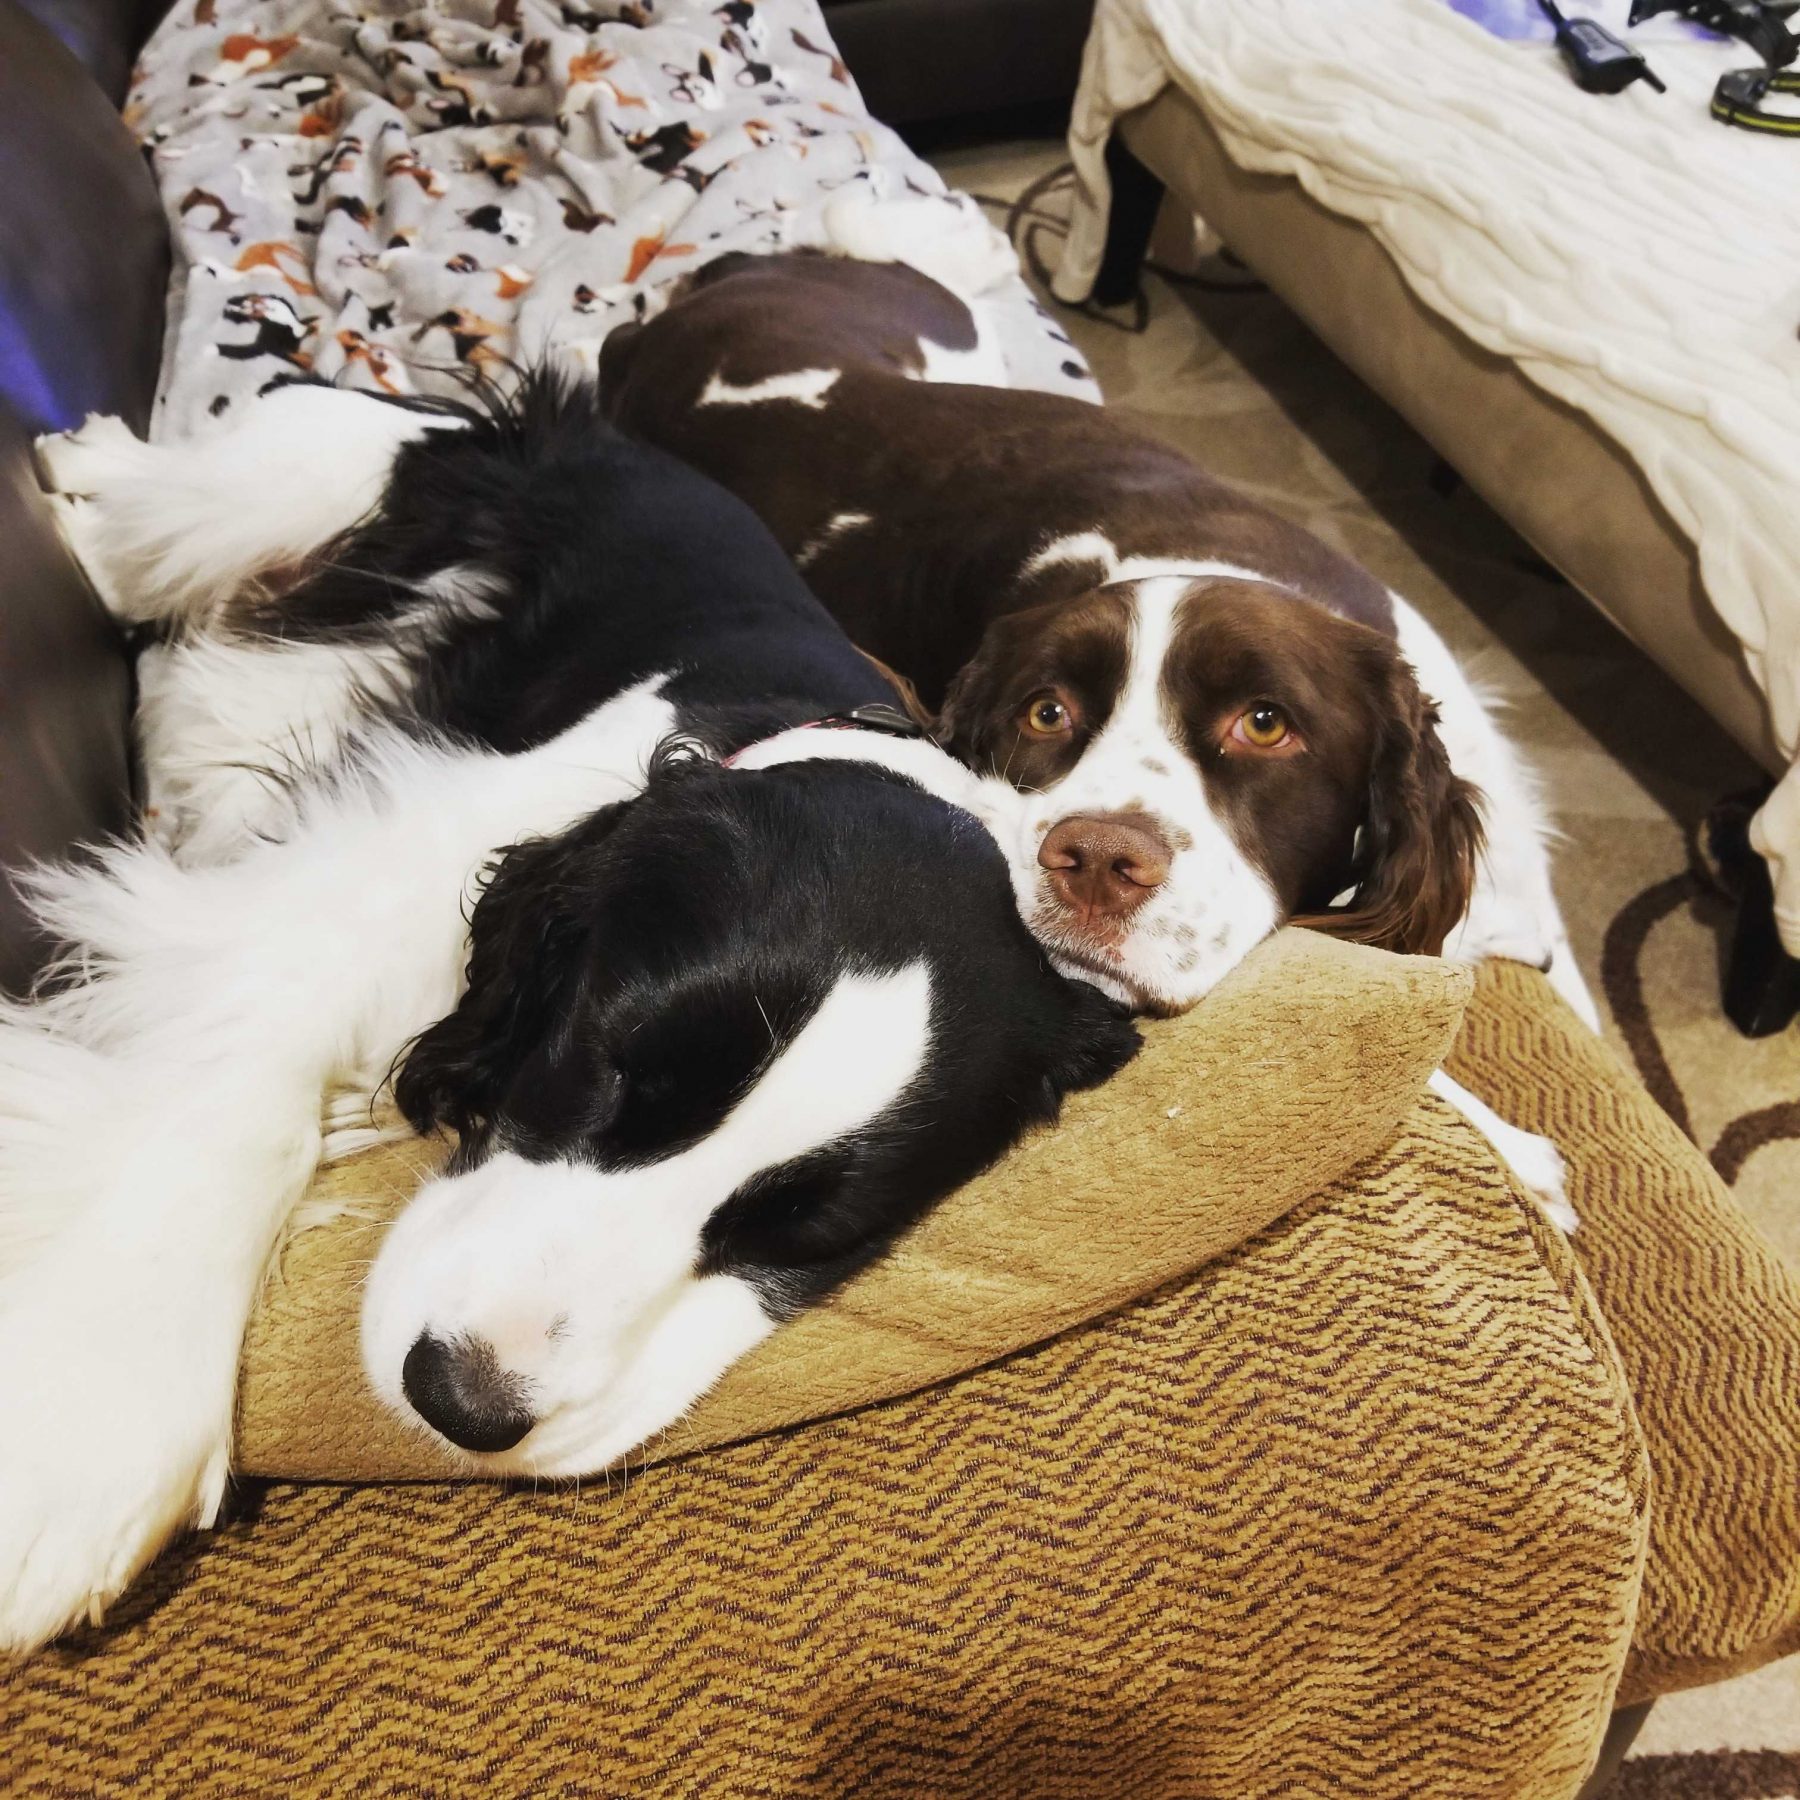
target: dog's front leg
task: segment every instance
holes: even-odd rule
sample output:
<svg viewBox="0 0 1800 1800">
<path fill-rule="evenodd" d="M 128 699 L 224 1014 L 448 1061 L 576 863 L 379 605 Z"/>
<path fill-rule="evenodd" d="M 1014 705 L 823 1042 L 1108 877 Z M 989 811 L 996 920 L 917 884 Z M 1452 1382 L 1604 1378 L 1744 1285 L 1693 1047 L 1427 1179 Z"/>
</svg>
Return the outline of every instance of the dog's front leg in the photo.
<svg viewBox="0 0 1800 1800">
<path fill-rule="evenodd" d="M 1559 1229 L 1568 1234 L 1577 1230 L 1578 1217 L 1566 1193 L 1566 1166 L 1561 1153 L 1549 1138 L 1510 1125 L 1476 1096 L 1438 1068 L 1428 1080 L 1428 1089 L 1459 1112 L 1481 1135 Z"/>
<path fill-rule="evenodd" d="M 282 1219 L 317 1160 L 318 1130 L 291 1070 L 234 1071 L 219 1063 L 180 1071 L 139 1058 L 108 1058 L 88 1092 L 106 1095 L 113 1112 L 72 1123 L 65 1175 L 95 1183 L 75 1217 L 0 1289 L 0 1429 L 6 1445 L 0 1477 L 0 1648 L 25 1652 L 84 1617 L 95 1618 L 173 1531 L 188 1523 L 211 1524 L 224 1489 L 230 1446 L 235 1367 L 244 1324 Z"/>
<path fill-rule="evenodd" d="M 371 747 L 358 775 L 308 802 L 294 836 L 219 866 L 184 870 L 147 845 L 40 884 L 45 917 L 81 950 L 83 979 L 35 1005 L 0 1009 L 0 1649 L 28 1650 L 107 1604 L 177 1528 L 213 1517 L 227 1476 L 238 1348 L 272 1250 L 319 1157 L 321 1095 L 330 1082 L 384 1068 L 407 1040 L 453 1005 L 460 986 L 470 884 L 491 852 L 525 834 L 550 832 L 641 787 L 643 757 L 671 724 L 671 710 L 649 687 L 630 693 L 544 749 L 510 759 L 398 739 Z"/>
</svg>

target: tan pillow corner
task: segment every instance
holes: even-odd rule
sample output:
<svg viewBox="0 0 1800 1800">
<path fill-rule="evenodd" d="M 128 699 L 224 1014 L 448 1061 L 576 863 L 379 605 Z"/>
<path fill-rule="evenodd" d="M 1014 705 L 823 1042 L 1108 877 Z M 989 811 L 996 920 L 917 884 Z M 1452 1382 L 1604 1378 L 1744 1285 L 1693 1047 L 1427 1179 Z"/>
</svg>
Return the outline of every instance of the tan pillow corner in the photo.
<svg viewBox="0 0 1800 1800">
<path fill-rule="evenodd" d="M 736 1440 L 915 1390 L 1050 1337 L 1214 1260 L 1389 1142 L 1454 1039 L 1472 986 L 1469 970 L 1434 959 L 1398 957 L 1291 929 L 1269 940 L 1197 1009 L 1177 1020 L 1146 1024 L 1141 1055 L 1102 1089 L 1069 1097 L 1060 1126 L 1036 1133 L 925 1219 L 891 1255 L 745 1358 L 678 1426 L 632 1460 L 654 1460 Z M 434 1148 L 414 1141 L 373 1150 L 322 1173 L 304 1205 L 332 1216 L 291 1238 L 247 1336 L 239 1400 L 239 1467 L 254 1475 L 347 1480 L 422 1479 L 467 1471 L 468 1461 L 381 1407 L 362 1379 L 356 1330 L 362 1278 L 388 1220 L 438 1161 Z"/>
</svg>

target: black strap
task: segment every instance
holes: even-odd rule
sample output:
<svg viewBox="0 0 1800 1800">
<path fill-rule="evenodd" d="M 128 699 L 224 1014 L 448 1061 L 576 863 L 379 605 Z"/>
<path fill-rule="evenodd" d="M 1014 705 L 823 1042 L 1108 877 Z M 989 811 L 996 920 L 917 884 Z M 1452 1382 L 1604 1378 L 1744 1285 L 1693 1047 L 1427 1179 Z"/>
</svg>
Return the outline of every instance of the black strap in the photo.
<svg viewBox="0 0 1800 1800">
<path fill-rule="evenodd" d="M 814 723 L 820 728 L 864 729 L 895 737 L 917 739 L 929 736 L 924 727 L 898 708 L 884 703 L 874 703 L 827 715 Z"/>
</svg>

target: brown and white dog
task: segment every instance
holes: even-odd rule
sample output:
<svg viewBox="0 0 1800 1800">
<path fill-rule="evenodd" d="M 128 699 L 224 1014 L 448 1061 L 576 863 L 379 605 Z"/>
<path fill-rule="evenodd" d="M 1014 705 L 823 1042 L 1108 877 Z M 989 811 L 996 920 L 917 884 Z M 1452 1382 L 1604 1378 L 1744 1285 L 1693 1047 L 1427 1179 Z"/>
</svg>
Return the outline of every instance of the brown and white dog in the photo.
<svg viewBox="0 0 1800 1800">
<path fill-rule="evenodd" d="M 1020 904 L 1057 962 L 1149 1012 L 1190 1007 L 1274 927 L 1290 920 L 1400 952 L 1512 957 L 1542 967 L 1590 1025 L 1597 1016 L 1573 961 L 1549 883 L 1545 820 L 1528 777 L 1442 641 L 1413 609 L 1357 565 L 1098 406 L 1000 386 L 976 307 L 912 267 L 804 253 L 726 258 L 697 274 L 655 320 L 613 332 L 601 352 L 604 403 L 625 428 L 680 455 L 744 497 L 772 528 L 826 604 L 864 648 L 911 679 L 953 751 L 1027 789 L 1037 872 Z"/>
</svg>

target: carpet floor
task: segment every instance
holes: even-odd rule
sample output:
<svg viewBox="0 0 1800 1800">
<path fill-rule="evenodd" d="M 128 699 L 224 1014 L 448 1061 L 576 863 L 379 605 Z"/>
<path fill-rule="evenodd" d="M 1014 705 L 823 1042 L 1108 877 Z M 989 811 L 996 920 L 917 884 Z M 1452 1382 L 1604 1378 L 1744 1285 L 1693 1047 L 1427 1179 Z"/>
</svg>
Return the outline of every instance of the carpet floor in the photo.
<svg viewBox="0 0 1800 1800">
<path fill-rule="evenodd" d="M 1718 978 L 1731 909 L 1693 866 L 1694 829 L 1716 799 L 1754 783 L 1758 771 L 1709 718 L 1456 478 L 1425 442 L 1310 335 L 1305 326 L 1226 253 L 1194 260 L 1182 275 L 1150 275 L 1143 305 L 1113 313 L 1058 311 L 1115 405 L 1204 464 L 1354 557 L 1419 606 L 1507 710 L 1507 727 L 1542 777 L 1564 838 L 1556 861 L 1558 891 L 1584 973 L 1602 1004 L 1608 1035 L 1636 1066 L 1652 1092 L 1708 1155 L 1762 1231 L 1800 1265 L 1800 1028 L 1756 1043 L 1739 1035 L 1721 1013 Z M 1617 1788 L 1622 1800 L 1768 1800 L 1800 1795 L 1800 1657 L 1744 1678 L 1659 1703 Z M 1060 144 L 1027 142 L 944 151 L 932 159 L 952 183 L 979 194 L 1037 269 L 1054 265 L 1070 188 Z"/>
</svg>

